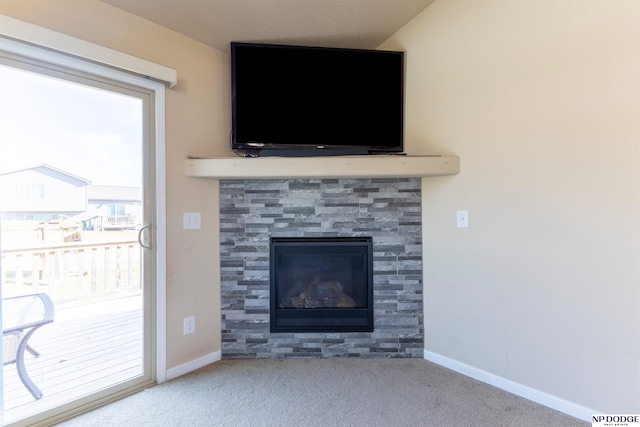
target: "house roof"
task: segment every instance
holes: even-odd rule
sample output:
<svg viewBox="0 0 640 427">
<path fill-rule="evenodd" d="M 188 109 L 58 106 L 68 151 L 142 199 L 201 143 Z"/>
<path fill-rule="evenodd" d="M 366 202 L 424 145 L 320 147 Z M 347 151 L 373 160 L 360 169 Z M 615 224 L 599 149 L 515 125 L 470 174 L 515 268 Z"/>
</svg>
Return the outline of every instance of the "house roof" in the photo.
<svg viewBox="0 0 640 427">
<path fill-rule="evenodd" d="M 40 163 L 40 164 L 14 169 L 0 173 L 0 176 L 3 176 L 31 170 L 49 175 L 62 175 L 68 178 L 78 181 L 82 182 L 86 185 L 88 185 L 92 182 L 90 180 L 83 178 L 60 169 L 54 167 L 45 163 Z"/>
<path fill-rule="evenodd" d="M 140 202 L 142 199 L 142 192 L 140 187 L 112 186 L 92 185 L 87 187 L 87 198 L 89 202 L 104 202 L 102 203 L 111 202 Z"/>
</svg>

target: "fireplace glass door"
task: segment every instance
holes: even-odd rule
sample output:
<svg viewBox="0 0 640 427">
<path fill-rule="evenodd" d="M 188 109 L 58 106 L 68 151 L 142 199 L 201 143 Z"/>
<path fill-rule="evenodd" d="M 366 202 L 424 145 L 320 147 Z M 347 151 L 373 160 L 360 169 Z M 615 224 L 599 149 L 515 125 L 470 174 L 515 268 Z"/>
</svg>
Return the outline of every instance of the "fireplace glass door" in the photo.
<svg viewBox="0 0 640 427">
<path fill-rule="evenodd" d="M 358 237 L 356 238 L 272 238 L 270 246 L 270 281 L 271 285 L 270 328 L 271 332 L 326 332 L 373 331 L 373 280 L 372 237 Z"/>
</svg>

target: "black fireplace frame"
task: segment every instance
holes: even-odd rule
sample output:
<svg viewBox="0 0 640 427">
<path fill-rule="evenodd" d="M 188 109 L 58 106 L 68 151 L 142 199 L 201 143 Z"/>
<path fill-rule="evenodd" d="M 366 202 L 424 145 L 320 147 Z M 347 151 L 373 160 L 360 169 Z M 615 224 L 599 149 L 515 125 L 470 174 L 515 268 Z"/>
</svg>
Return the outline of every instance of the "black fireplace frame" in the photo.
<svg viewBox="0 0 640 427">
<path fill-rule="evenodd" d="M 271 237 L 270 245 L 270 332 L 275 333 L 354 332 L 373 332 L 374 328 L 373 269 L 373 237 L 362 236 L 364 237 L 338 237 L 316 238 L 294 237 Z M 302 245 L 307 246 L 320 250 L 338 245 L 343 248 L 356 246 L 361 248 L 365 256 L 366 272 L 366 306 L 361 308 L 299 308 L 293 309 L 280 307 L 275 296 L 278 280 L 275 258 L 287 249 L 298 248 Z"/>
</svg>

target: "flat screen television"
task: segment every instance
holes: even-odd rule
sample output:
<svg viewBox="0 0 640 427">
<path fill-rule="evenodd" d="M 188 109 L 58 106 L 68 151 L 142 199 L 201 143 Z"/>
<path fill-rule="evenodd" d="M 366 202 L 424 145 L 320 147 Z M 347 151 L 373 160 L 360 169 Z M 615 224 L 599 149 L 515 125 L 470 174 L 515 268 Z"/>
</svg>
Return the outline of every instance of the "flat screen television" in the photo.
<svg viewBox="0 0 640 427">
<path fill-rule="evenodd" d="M 401 153 L 403 149 L 404 63 L 404 52 L 391 51 L 314 47 L 231 42 L 232 103 L 232 125 L 231 146 L 236 153 L 247 156 L 300 156 Z"/>
</svg>

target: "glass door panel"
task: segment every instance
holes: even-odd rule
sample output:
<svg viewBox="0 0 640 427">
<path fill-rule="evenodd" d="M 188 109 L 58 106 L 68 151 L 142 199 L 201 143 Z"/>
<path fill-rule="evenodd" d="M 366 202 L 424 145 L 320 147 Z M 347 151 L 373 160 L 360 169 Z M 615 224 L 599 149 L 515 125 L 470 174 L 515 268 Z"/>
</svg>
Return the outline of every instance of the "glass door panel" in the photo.
<svg viewBox="0 0 640 427">
<path fill-rule="evenodd" d="M 151 381 L 150 272 L 148 249 L 141 247 L 139 234 L 144 225 L 150 223 L 148 190 L 151 175 L 147 169 L 152 125 L 151 94 L 103 81 L 3 59 L 0 69 L 0 246 L 0 283 L 3 301 L 3 422 L 13 422 L 97 393 Z M 30 334 L 33 321 L 48 315 L 51 319 Z M 27 295 L 43 295 L 51 304 L 51 309 L 31 298 Z"/>
</svg>

